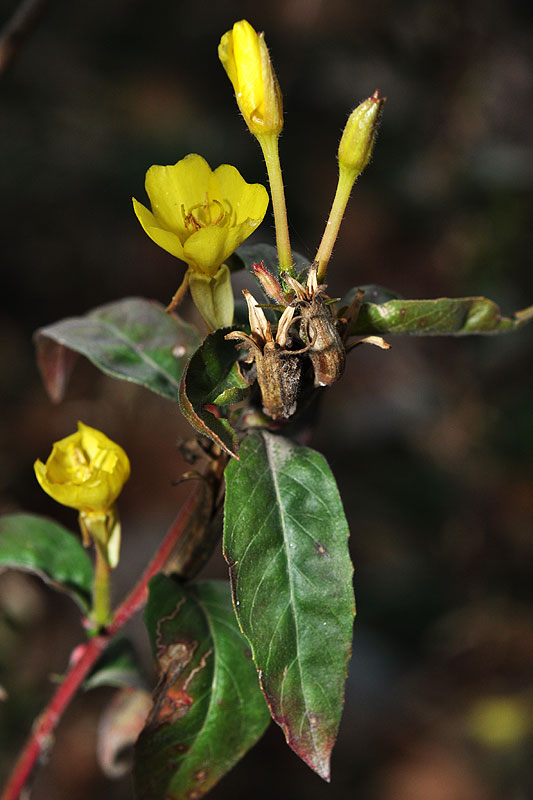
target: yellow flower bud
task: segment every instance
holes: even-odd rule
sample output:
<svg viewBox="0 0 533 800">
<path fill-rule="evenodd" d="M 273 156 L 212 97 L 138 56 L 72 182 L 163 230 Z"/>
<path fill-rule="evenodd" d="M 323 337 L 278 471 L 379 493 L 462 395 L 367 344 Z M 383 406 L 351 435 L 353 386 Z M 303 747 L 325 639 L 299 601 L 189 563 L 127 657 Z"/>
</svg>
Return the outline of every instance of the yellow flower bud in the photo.
<svg viewBox="0 0 533 800">
<path fill-rule="evenodd" d="M 130 474 L 129 460 L 123 449 L 98 430 L 78 422 L 78 431 L 54 444 L 52 451 L 45 464 L 37 459 L 34 466 L 37 479 L 43 490 L 59 503 L 76 509 L 85 514 L 108 511 L 116 500 Z"/>
<path fill-rule="evenodd" d="M 339 145 L 338 154 L 339 166 L 354 172 L 356 177 L 362 172 L 370 161 L 385 98 L 381 98 L 377 89 L 372 96 L 360 104 L 351 114 L 346 125 Z"/>
<path fill-rule="evenodd" d="M 263 33 L 258 34 L 246 19 L 234 24 L 233 29 L 224 34 L 220 42 L 218 50 L 219 57 L 233 85 L 238 106 L 251 132 L 256 136 L 272 134 L 278 135 L 283 127 L 283 112 L 281 91 L 271 63 Z"/>
</svg>

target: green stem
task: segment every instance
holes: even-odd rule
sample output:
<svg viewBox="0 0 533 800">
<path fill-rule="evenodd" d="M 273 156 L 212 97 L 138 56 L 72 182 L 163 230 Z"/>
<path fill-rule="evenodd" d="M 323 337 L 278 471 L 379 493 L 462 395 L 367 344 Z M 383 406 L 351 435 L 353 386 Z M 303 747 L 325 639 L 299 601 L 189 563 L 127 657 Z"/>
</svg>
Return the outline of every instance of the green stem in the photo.
<svg viewBox="0 0 533 800">
<path fill-rule="evenodd" d="M 278 146 L 278 134 L 265 134 L 256 136 L 261 147 L 267 169 L 271 193 L 276 233 L 276 240 L 280 272 L 286 272 L 291 275 L 295 275 L 289 236 L 285 198 Z"/>
<path fill-rule="evenodd" d="M 100 630 L 109 622 L 111 614 L 110 595 L 110 568 L 97 543 L 95 543 L 96 558 L 95 563 L 93 589 L 93 606 L 90 617 L 94 622 L 96 631 Z"/>
<path fill-rule="evenodd" d="M 318 250 L 314 260 L 319 262 L 317 274 L 318 283 L 321 283 L 325 276 L 328 265 L 350 195 L 354 183 L 357 176 L 357 171 L 339 165 L 339 176 L 336 193 L 333 201 L 330 213 L 322 239 Z"/>
</svg>

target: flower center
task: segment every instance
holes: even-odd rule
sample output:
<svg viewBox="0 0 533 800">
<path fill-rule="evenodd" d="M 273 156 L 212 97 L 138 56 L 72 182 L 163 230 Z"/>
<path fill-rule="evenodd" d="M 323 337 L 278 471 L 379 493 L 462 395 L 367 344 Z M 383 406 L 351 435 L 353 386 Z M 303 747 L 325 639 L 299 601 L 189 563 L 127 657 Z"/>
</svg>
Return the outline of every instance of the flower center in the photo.
<svg viewBox="0 0 533 800">
<path fill-rule="evenodd" d="M 216 199 L 210 200 L 206 192 L 204 201 L 193 206 L 186 212 L 185 206 L 181 204 L 181 211 L 184 222 L 186 228 L 191 229 L 192 234 L 201 228 L 213 226 L 223 227 L 229 222 L 230 214 L 224 208 L 223 203 Z"/>
<path fill-rule="evenodd" d="M 73 446 L 71 450 L 71 466 L 70 470 L 77 480 L 84 481 L 88 480 L 91 474 L 91 468 L 90 459 L 85 451 L 80 446 Z"/>
</svg>

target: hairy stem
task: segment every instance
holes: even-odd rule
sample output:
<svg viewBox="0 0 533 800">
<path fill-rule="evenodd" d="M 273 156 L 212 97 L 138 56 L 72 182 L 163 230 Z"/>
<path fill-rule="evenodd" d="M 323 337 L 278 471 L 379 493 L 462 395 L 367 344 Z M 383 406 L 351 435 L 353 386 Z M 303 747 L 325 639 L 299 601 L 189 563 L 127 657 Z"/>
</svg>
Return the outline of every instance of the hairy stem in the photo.
<svg viewBox="0 0 533 800">
<path fill-rule="evenodd" d="M 317 277 L 319 284 L 323 281 L 327 268 L 339 230 L 346 207 L 354 182 L 357 173 L 353 170 L 348 170 L 339 164 L 339 176 L 337 188 L 323 236 L 318 250 L 314 260 L 318 262 L 318 270 Z"/>
<path fill-rule="evenodd" d="M 278 139 L 278 134 L 269 134 L 267 135 L 258 135 L 257 137 L 263 153 L 268 175 L 274 216 L 278 257 L 280 272 L 286 272 L 294 276 L 294 270 L 289 235 L 285 197 L 281 167 L 279 158 Z"/>
</svg>

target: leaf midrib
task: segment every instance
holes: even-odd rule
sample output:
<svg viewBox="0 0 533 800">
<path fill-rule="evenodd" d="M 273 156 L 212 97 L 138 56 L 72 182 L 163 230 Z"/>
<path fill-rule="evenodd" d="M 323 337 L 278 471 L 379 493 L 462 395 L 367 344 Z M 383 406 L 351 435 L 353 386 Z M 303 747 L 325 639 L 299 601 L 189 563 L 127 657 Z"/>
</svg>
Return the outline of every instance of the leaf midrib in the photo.
<svg viewBox="0 0 533 800">
<path fill-rule="evenodd" d="M 301 665 L 299 636 L 298 617 L 296 611 L 292 574 L 289 568 L 291 564 L 290 551 L 287 540 L 285 520 L 284 508 L 277 478 L 277 474 L 267 435 L 262 435 L 273 486 L 276 496 L 280 522 L 283 534 L 283 538 L 286 555 L 289 593 L 290 593 L 292 615 L 296 631 L 296 658 L 300 680 L 301 689 L 306 715 L 306 721 L 313 745 L 315 757 L 319 757 L 319 752 L 312 727 L 308 723 L 309 706 L 306 694 Z M 280 695 L 283 696 L 283 680 Z"/>
<path fill-rule="evenodd" d="M 146 355 L 146 351 L 142 349 L 121 333 L 120 329 L 108 321 L 104 321 L 96 317 L 89 318 L 77 317 L 75 319 L 86 323 L 88 318 L 91 322 L 96 323 L 104 329 L 108 329 L 121 343 L 125 344 L 138 356 L 139 360 L 143 362 L 168 381 L 173 388 L 179 389 L 180 382 L 169 373 L 164 371 L 162 367 L 152 358 Z M 95 360 L 95 356 L 81 345 L 79 351 L 93 363 L 101 369 L 111 375 L 118 374 L 124 375 L 125 379 L 135 382 L 135 380 L 117 369 L 113 370 L 100 364 Z M 41 333 L 50 338 L 50 335 L 45 327 Z M 64 341 L 59 342 L 69 349 L 73 348 Z"/>
</svg>

